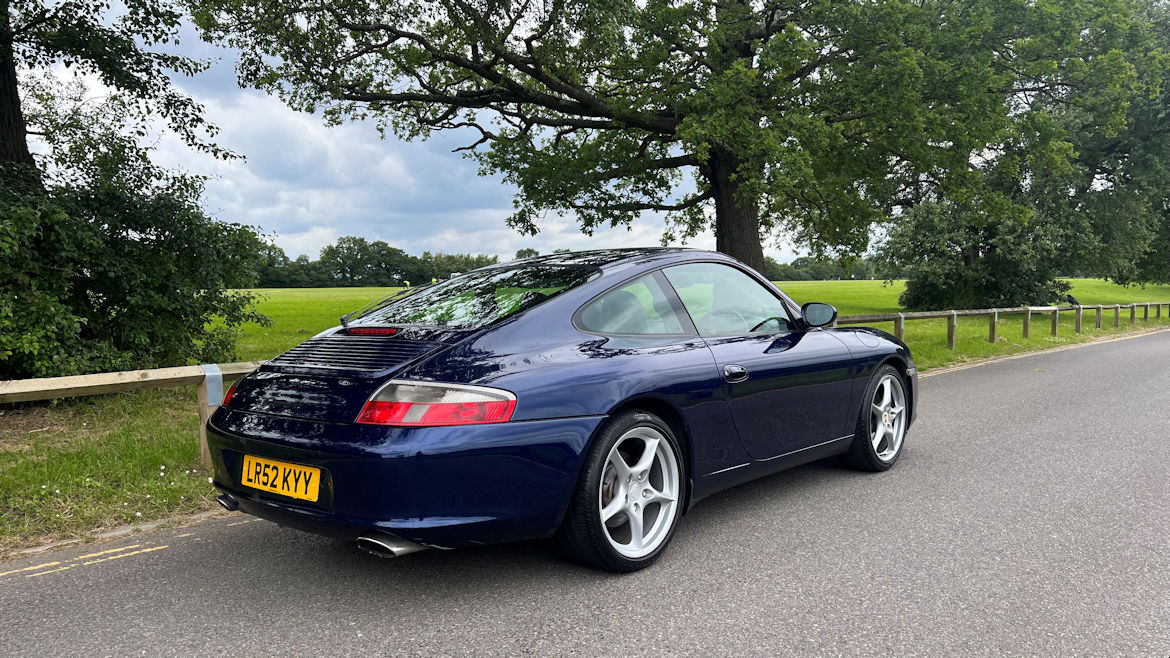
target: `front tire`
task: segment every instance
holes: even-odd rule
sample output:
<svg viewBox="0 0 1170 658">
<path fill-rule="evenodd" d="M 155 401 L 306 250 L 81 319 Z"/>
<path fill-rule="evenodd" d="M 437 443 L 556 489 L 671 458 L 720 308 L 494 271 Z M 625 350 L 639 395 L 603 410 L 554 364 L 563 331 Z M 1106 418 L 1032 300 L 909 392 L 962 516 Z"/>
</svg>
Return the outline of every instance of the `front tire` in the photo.
<svg viewBox="0 0 1170 658">
<path fill-rule="evenodd" d="M 557 534 L 558 543 L 569 556 L 589 566 L 617 572 L 631 572 L 647 567 L 659 558 L 675 532 L 682 509 L 685 468 L 677 440 L 669 425 L 653 414 L 640 410 L 628 410 L 611 417 L 589 449 L 565 519 Z"/>
<path fill-rule="evenodd" d="M 890 469 L 900 456 L 908 427 L 909 417 L 909 406 L 905 380 L 900 372 L 891 365 L 881 365 L 873 375 L 862 399 L 852 444 L 843 457 L 845 464 L 856 469 L 878 472 Z"/>
</svg>

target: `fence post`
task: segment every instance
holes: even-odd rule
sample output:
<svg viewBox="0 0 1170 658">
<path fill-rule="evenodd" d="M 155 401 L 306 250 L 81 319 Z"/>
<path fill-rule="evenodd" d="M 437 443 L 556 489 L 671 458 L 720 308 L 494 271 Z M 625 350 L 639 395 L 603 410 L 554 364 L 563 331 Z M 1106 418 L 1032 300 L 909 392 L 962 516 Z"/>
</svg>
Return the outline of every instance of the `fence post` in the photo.
<svg viewBox="0 0 1170 658">
<path fill-rule="evenodd" d="M 1136 303 L 1130 305 L 1130 321 L 1131 325 L 1135 324 L 1136 320 Z"/>
<path fill-rule="evenodd" d="M 1075 332 L 1078 334 L 1082 333 L 1083 321 L 1083 309 L 1078 305 L 1076 309 L 1075 324 Z"/>
<path fill-rule="evenodd" d="M 1025 339 L 1030 336 L 1031 314 L 1031 308 L 1029 307 L 1025 312 L 1023 320 L 1023 332 L 1022 334 Z"/>
<path fill-rule="evenodd" d="M 1120 305 L 1114 305 L 1114 321 L 1113 325 L 1115 328 L 1120 326 Z"/>
<path fill-rule="evenodd" d="M 1051 336 L 1058 336 L 1059 316 L 1059 309 L 1052 311 L 1051 326 Z"/>
<path fill-rule="evenodd" d="M 1145 322 L 1149 320 L 1150 303 L 1146 303 L 1144 306 L 1143 317 L 1143 321 Z"/>
<path fill-rule="evenodd" d="M 954 350 L 956 345 L 957 321 L 957 311 L 952 311 L 952 314 L 947 323 L 947 345 L 948 349 Z"/>
<path fill-rule="evenodd" d="M 1162 315 L 1162 304 L 1160 303 L 1156 305 L 1156 317 L 1159 321 L 1160 320 Z"/>
<path fill-rule="evenodd" d="M 998 310 L 992 310 L 989 322 L 988 342 L 995 343 L 997 339 Z"/>
<path fill-rule="evenodd" d="M 895 322 L 895 336 L 900 340 L 904 340 L 905 319 L 903 314 L 899 312 L 898 314 L 898 318 Z"/>
<path fill-rule="evenodd" d="M 1096 310 L 1096 329 L 1102 329 L 1102 319 L 1103 311 L 1101 305 L 1097 305 Z"/>
<path fill-rule="evenodd" d="M 198 386 L 199 426 L 200 462 L 206 466 L 211 465 L 211 461 L 206 432 L 206 424 L 213 412 L 223 403 L 223 376 L 217 364 L 200 365 L 204 373 L 204 381 Z"/>
</svg>

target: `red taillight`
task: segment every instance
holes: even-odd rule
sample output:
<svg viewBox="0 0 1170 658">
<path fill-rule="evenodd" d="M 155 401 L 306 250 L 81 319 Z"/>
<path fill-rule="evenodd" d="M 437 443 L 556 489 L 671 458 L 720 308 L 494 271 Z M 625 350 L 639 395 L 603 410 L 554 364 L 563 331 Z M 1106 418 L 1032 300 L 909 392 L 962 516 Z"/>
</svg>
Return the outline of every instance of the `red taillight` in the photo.
<svg viewBox="0 0 1170 658">
<path fill-rule="evenodd" d="M 228 389 L 223 398 L 222 406 L 227 406 L 231 400 L 236 390 L 236 384 L 233 383 Z"/>
<path fill-rule="evenodd" d="M 347 329 L 350 335 L 394 335 L 398 332 L 398 328 L 390 327 L 355 327 Z"/>
<path fill-rule="evenodd" d="M 492 388 L 445 384 L 433 384 L 393 381 L 386 385 L 368 401 L 357 419 L 357 423 L 399 426 L 443 426 L 508 422 L 514 410 L 517 399 L 510 392 Z"/>
</svg>

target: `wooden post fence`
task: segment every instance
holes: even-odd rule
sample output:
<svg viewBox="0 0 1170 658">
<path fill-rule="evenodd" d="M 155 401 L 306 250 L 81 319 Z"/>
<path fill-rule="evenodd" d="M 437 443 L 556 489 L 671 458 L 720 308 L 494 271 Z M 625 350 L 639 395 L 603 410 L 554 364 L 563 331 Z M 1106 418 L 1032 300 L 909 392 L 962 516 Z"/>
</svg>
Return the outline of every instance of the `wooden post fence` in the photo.
<svg viewBox="0 0 1170 658">
<path fill-rule="evenodd" d="M 211 464 L 206 444 L 205 423 L 223 397 L 222 383 L 238 379 L 259 367 L 263 362 L 256 361 L 206 366 L 186 366 L 145 370 L 127 371 L 63 377 L 0 381 L 0 404 L 106 394 L 140 390 L 198 385 L 200 454 L 204 464 Z M 208 390 L 208 383 L 218 386 L 218 390 Z M 219 374 L 218 382 L 214 375 L 209 376 L 212 369 Z"/>
</svg>

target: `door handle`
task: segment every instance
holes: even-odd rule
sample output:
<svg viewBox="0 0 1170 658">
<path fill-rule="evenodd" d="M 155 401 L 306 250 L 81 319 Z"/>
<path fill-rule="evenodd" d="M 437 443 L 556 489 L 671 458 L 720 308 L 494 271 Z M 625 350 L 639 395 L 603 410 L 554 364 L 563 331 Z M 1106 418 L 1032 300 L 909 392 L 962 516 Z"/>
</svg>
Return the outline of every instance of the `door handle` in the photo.
<svg viewBox="0 0 1170 658">
<path fill-rule="evenodd" d="M 723 374 L 726 381 L 730 383 L 742 382 L 748 378 L 748 372 L 745 367 L 737 364 L 728 364 L 723 367 Z"/>
</svg>

